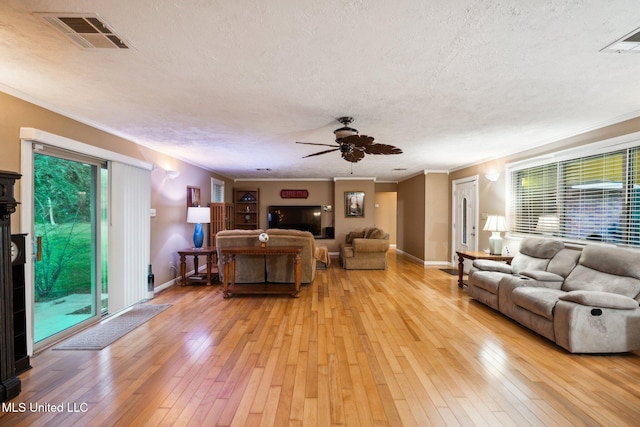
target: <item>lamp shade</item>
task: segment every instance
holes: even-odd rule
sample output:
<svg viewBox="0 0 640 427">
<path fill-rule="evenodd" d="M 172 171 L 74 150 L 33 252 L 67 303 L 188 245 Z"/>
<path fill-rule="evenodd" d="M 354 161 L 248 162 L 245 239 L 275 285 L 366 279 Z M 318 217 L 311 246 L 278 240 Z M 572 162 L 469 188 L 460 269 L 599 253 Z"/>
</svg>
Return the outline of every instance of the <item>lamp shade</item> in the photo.
<svg viewBox="0 0 640 427">
<path fill-rule="evenodd" d="M 500 215 L 489 215 L 483 229 L 485 231 L 490 231 L 494 232 L 495 231 L 499 232 L 508 231 L 506 223 L 505 217 Z"/>
<path fill-rule="evenodd" d="M 187 214 L 187 223 L 197 223 L 201 224 L 206 223 L 210 223 L 210 209 L 206 207 L 189 207 Z"/>
</svg>

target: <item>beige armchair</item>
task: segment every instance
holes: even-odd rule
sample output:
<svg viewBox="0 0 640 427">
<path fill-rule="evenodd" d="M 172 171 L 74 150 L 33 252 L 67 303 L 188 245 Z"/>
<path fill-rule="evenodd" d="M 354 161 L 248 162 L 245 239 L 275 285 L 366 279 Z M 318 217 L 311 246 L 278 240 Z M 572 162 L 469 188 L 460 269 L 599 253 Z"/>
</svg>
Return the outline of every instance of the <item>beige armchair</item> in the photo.
<svg viewBox="0 0 640 427">
<path fill-rule="evenodd" d="M 382 230 L 374 227 L 370 227 L 360 231 L 350 232 L 346 237 L 346 242 L 340 245 L 340 260 L 344 269 L 387 269 L 387 262 L 386 255 L 389 248 L 389 235 Z"/>
</svg>

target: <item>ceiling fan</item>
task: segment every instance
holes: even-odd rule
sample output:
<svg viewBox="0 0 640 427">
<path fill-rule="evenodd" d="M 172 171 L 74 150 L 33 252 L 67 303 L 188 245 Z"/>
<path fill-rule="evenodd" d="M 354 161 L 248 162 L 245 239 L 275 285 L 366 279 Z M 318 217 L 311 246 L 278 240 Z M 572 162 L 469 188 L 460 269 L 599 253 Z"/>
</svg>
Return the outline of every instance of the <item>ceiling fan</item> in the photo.
<svg viewBox="0 0 640 427">
<path fill-rule="evenodd" d="M 341 117 L 336 120 L 344 126 L 335 130 L 334 129 L 335 141 L 339 146 L 319 143 L 297 142 L 299 144 L 315 145 L 333 147 L 332 149 L 311 154 L 303 157 L 304 158 L 320 155 L 335 151 L 340 151 L 342 158 L 350 162 L 355 163 L 364 158 L 365 154 L 382 154 L 386 155 L 395 154 L 401 154 L 402 150 L 392 145 L 375 143 L 373 137 L 365 135 L 359 135 L 358 130 L 347 126 L 353 122 L 353 117 Z"/>
</svg>

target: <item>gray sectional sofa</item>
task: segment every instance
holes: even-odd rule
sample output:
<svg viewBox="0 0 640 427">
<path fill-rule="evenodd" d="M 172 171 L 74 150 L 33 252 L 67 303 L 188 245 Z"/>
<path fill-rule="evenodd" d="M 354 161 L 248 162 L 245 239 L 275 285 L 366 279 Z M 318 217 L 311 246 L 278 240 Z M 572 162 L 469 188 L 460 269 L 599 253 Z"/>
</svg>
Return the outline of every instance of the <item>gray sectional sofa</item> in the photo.
<svg viewBox="0 0 640 427">
<path fill-rule="evenodd" d="M 468 293 L 474 298 L 495 309 L 573 353 L 615 353 L 640 350 L 640 252 L 616 247 L 600 245 L 587 245 L 581 250 L 566 248 L 563 242 L 554 239 L 528 238 L 522 240 L 518 251 L 510 265 L 488 260 L 476 260 L 469 272 Z"/>
</svg>

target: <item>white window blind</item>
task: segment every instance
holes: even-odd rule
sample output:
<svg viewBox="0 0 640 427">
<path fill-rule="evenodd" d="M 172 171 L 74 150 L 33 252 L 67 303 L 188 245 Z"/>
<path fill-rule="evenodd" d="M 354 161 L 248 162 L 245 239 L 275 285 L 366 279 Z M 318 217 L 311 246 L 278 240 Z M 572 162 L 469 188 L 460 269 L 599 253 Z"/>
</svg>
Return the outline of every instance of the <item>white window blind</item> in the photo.
<svg viewBox="0 0 640 427">
<path fill-rule="evenodd" d="M 509 201 L 508 212 L 511 231 L 518 234 L 555 236 L 570 241 L 598 241 L 623 245 L 640 246 L 640 148 L 632 147 L 581 157 L 577 157 L 510 171 Z"/>
</svg>

